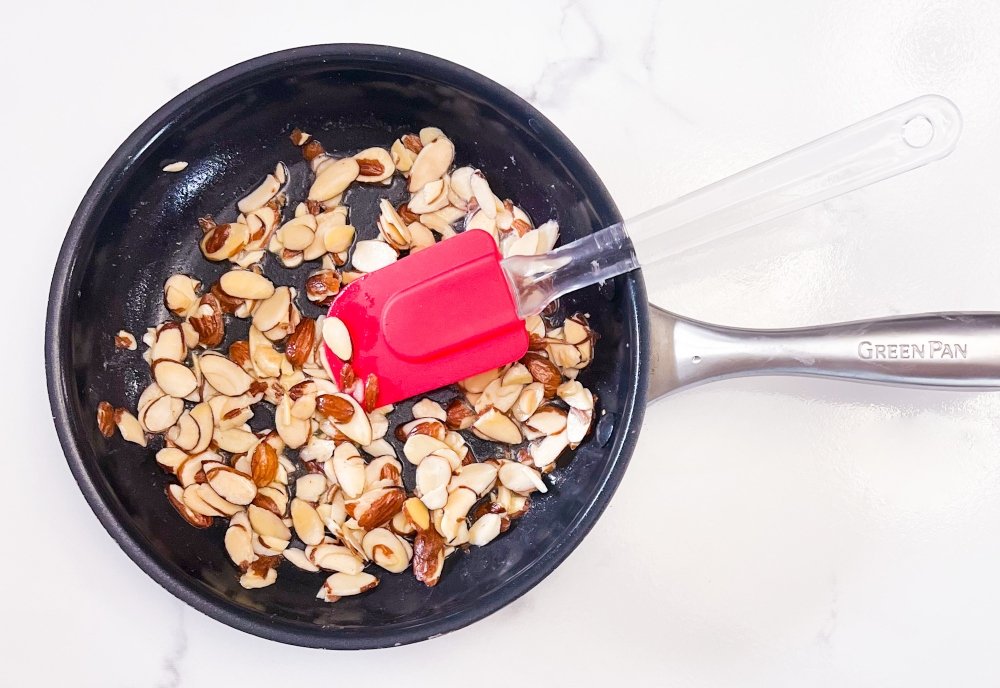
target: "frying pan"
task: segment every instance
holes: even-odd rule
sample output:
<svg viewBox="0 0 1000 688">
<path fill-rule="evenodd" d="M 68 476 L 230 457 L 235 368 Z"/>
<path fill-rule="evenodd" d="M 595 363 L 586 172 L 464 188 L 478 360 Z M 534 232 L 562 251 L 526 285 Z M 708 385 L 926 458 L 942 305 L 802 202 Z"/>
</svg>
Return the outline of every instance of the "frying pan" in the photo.
<svg viewBox="0 0 1000 688">
<path fill-rule="evenodd" d="M 99 400 L 134 408 L 138 393 L 148 384 L 148 369 L 137 352 L 115 350 L 112 335 L 123 328 L 138 335 L 167 317 L 161 298 L 163 281 L 174 272 L 189 272 L 210 284 L 225 268 L 205 262 L 195 241 L 198 216 L 232 219 L 234 201 L 260 181 L 279 159 L 291 164 L 301 158 L 286 136 L 295 125 L 314 134 L 328 146 L 357 150 L 374 145 L 388 146 L 396 137 L 424 126 L 440 126 L 457 144 L 457 162 L 486 169 L 498 195 L 515 199 L 534 218 L 558 217 L 566 241 L 622 219 L 604 186 L 578 150 L 543 115 L 505 88 L 460 66 L 422 54 L 388 47 L 343 44 L 295 49 L 258 58 L 223 71 L 190 88 L 157 111 L 119 147 L 88 190 L 70 226 L 53 275 L 46 329 L 46 365 L 53 417 L 69 466 L 96 515 L 132 560 L 170 592 L 206 614 L 243 631 L 290 644 L 339 649 L 386 647 L 418 641 L 460 628 L 490 614 L 528 591 L 566 558 L 595 523 L 617 487 L 636 442 L 646 396 L 649 328 L 644 286 L 638 273 L 564 298 L 566 312 L 586 311 L 602 337 L 597 358 L 579 379 L 599 396 L 604 415 L 591 437 L 556 474 L 549 496 L 536 500 L 526 517 L 485 549 L 453 554 L 437 587 L 427 588 L 408 575 L 384 575 L 377 591 L 325 605 L 314 598 L 323 578 L 282 565 L 278 584 L 256 591 L 243 590 L 222 545 L 222 525 L 199 531 L 182 522 L 162 495 L 167 479 L 147 449 L 99 434 L 94 413 Z M 394 204 L 408 197 L 399 184 L 388 189 L 359 189 L 349 202 L 359 238 L 375 238 L 376 195 L 389 195 Z M 266 272 L 281 284 L 301 284 L 309 267 L 293 272 L 267 265 Z M 190 164 L 182 174 L 163 174 L 162 166 L 182 159 Z M 236 322 L 226 331 L 230 340 L 247 336 Z M 304 314 L 315 317 L 322 311 L 301 299 Z M 251 425 L 264 428 L 273 422 L 261 412 Z"/>
<path fill-rule="evenodd" d="M 594 362 L 578 379 L 599 396 L 602 413 L 591 438 L 563 459 L 546 497 L 535 500 L 527 516 L 487 548 L 453 554 L 437 587 L 427 588 L 408 575 L 384 576 L 376 592 L 324 605 L 313 598 L 322 578 L 283 565 L 277 586 L 244 591 L 222 545 L 223 525 L 197 531 L 182 523 L 162 495 L 167 479 L 146 449 L 100 435 L 93 417 L 99 400 L 132 408 L 149 375 L 139 353 L 115 350 L 112 336 L 121 328 L 138 334 L 168 316 L 159 298 L 164 280 L 175 272 L 189 272 L 210 284 L 225 268 L 205 262 L 192 235 L 201 215 L 231 220 L 233 202 L 271 170 L 276 160 L 297 161 L 298 152 L 286 141 L 292 126 L 310 131 L 336 151 L 383 145 L 422 126 L 438 126 L 458 143 L 456 164 L 482 167 L 499 196 L 513 198 L 534 218 L 558 218 L 566 242 L 622 220 L 609 194 L 582 155 L 543 115 L 503 87 L 458 65 L 418 53 L 387 47 L 345 44 L 295 49 L 258 58 L 221 72 L 186 91 L 155 113 L 121 145 L 94 181 L 71 224 L 53 276 L 46 334 L 48 388 L 56 427 L 70 467 L 93 511 L 127 554 L 166 589 L 203 612 L 240 630 L 290 644 L 343 649 L 385 647 L 423 640 L 470 624 L 519 597 L 545 577 L 576 547 L 602 513 L 624 473 L 641 425 L 651 366 L 657 369 L 652 397 L 704 380 L 753 372 L 810 373 L 941 384 L 989 384 L 995 378 L 981 360 L 879 361 L 905 337 L 936 335 L 955 345 L 969 321 L 981 326 L 983 344 L 1000 351 L 999 316 L 942 316 L 844 325 L 837 329 L 761 333 L 708 326 L 648 306 L 638 270 L 561 298 L 564 312 L 586 311 L 601 338 Z M 353 223 L 363 238 L 374 238 L 377 195 L 388 195 L 394 204 L 408 197 L 401 183 L 387 189 L 357 189 L 349 200 Z M 268 265 L 267 273 L 281 284 L 301 284 L 308 266 L 294 273 Z M 190 163 L 182 175 L 163 174 L 160 168 L 179 159 Z M 229 340 L 245 337 L 246 323 L 233 322 L 226 329 Z M 255 429 L 274 425 L 262 412 L 252 421 Z M 862 341 L 875 360 L 858 359 Z M 649 333 L 654 329 L 662 345 L 651 350 Z M 321 310 L 303 302 L 304 313 L 315 317 Z M 806 355 L 818 350 L 822 355 L 811 368 Z M 398 416 L 410 417 L 405 403 Z"/>
</svg>

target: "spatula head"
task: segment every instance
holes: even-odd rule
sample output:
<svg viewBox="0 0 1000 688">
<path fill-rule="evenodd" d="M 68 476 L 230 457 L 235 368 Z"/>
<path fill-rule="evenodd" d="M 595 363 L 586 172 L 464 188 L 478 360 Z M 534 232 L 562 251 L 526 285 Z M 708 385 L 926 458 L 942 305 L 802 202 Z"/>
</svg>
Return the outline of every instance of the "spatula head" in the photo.
<svg viewBox="0 0 1000 688">
<path fill-rule="evenodd" d="M 379 391 L 377 406 L 393 403 L 520 359 L 528 349 L 529 337 L 522 320 L 518 317 L 515 301 L 500 265 L 501 256 L 493 237 L 483 230 L 470 230 L 409 256 L 349 284 L 333 301 L 328 314 L 344 321 L 353 342 L 352 367 L 357 377 L 365 380 L 372 372 L 378 377 Z M 339 378 L 342 361 L 323 345 L 333 374 Z"/>
</svg>

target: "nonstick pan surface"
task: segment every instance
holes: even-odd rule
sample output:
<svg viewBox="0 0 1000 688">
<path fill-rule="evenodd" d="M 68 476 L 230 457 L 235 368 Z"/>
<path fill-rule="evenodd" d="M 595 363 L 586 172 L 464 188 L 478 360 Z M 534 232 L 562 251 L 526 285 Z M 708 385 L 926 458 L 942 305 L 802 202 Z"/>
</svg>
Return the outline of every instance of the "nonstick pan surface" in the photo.
<svg viewBox="0 0 1000 688">
<path fill-rule="evenodd" d="M 94 412 L 100 400 L 133 408 L 149 377 L 140 353 L 115 350 L 112 337 L 121 328 L 141 336 L 147 326 L 167 318 L 160 291 L 167 276 L 184 271 L 209 284 L 226 268 L 206 263 L 197 248 L 197 217 L 209 214 L 226 221 L 235 215 L 234 203 L 280 161 L 302 165 L 287 135 L 296 126 L 314 134 L 333 152 L 389 145 L 399 134 L 438 125 L 457 143 L 457 163 L 483 168 L 500 198 L 513 198 L 537 221 L 558 218 L 564 242 L 621 219 L 603 184 L 577 149 L 539 112 L 505 88 L 463 67 L 422 54 L 389 47 L 341 44 L 295 49 L 258 58 L 226 70 L 190 88 L 155 113 L 120 146 L 89 189 L 69 229 L 53 275 L 46 335 L 48 387 L 55 424 L 70 467 L 93 511 L 129 557 L 170 592 L 205 613 L 240 630 L 289 644 L 342 649 L 385 647 L 427 639 L 479 620 L 525 593 L 547 575 L 579 544 L 609 502 L 633 450 L 645 403 L 648 353 L 648 316 L 642 279 L 637 273 L 563 299 L 565 312 L 587 312 L 600 335 L 594 363 L 579 378 L 598 394 L 600 419 L 592 436 L 554 473 L 550 493 L 535 499 L 527 516 L 486 548 L 454 553 L 438 586 L 427 589 L 410 575 L 384 575 L 377 590 L 330 605 L 313 598 L 324 577 L 282 565 L 277 584 L 262 590 L 244 591 L 222 545 L 224 525 L 197 531 L 179 519 L 162 494 L 168 479 L 152 458 L 158 444 L 145 449 L 98 433 Z M 345 198 L 361 239 L 375 236 L 376 197 L 386 191 L 358 189 Z M 279 283 L 301 285 L 312 264 L 291 272 L 267 259 L 264 271 Z M 181 159 L 190 163 L 181 174 L 162 173 L 163 164 Z M 227 324 L 227 342 L 245 336 L 246 323 Z M 395 203 L 407 197 L 399 181 L 388 191 Z M 272 419 L 259 413 L 252 427 L 267 427 Z M 300 299 L 306 315 L 318 315 L 320 310 Z"/>
</svg>

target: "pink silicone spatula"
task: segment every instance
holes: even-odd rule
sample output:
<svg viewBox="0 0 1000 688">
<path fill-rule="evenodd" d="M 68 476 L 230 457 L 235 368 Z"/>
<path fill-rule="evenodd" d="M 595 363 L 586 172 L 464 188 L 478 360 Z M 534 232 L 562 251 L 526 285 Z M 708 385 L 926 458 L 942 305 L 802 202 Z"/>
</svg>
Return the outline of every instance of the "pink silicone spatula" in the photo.
<svg viewBox="0 0 1000 688">
<path fill-rule="evenodd" d="M 378 405 L 390 404 L 517 360 L 527 352 L 529 339 L 522 319 L 537 313 L 559 296 L 636 269 L 659 266 L 668 258 L 740 230 L 838 196 L 947 156 L 954 148 L 961 130 L 961 116 L 954 103 L 940 96 L 926 94 L 736 174 L 627 221 L 607 227 L 541 255 L 503 257 L 492 235 L 482 230 L 467 231 L 352 282 L 335 299 L 328 312 L 345 323 L 354 348 L 350 363 L 356 376 L 364 380 L 371 373 L 378 377 Z M 326 352 L 333 374 L 339 376 L 343 362 L 327 348 Z"/>
</svg>

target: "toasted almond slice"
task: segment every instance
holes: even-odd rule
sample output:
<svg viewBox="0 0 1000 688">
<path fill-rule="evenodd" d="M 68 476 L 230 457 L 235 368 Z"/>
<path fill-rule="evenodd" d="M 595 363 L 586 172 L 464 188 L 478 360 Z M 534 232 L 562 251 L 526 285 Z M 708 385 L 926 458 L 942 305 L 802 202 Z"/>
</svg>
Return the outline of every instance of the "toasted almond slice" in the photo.
<svg viewBox="0 0 1000 688">
<path fill-rule="evenodd" d="M 187 347 L 181 327 L 176 323 L 171 323 L 162 324 L 155 332 L 154 339 L 150 352 L 150 360 L 154 361 L 163 360 L 170 360 L 183 363 L 187 355 Z"/>
<path fill-rule="evenodd" d="M 292 404 L 290 397 L 286 395 L 278 405 L 275 414 L 275 428 L 278 434 L 288 447 L 295 449 L 307 443 L 311 430 L 311 422 L 309 418 L 298 418 L 292 412 Z"/>
<path fill-rule="evenodd" d="M 214 415 L 211 405 L 207 402 L 201 402 L 193 407 L 190 411 L 190 417 L 194 420 L 198 427 L 199 431 L 199 440 L 191 450 L 192 453 L 200 453 L 206 450 L 209 446 L 212 440 L 214 428 Z"/>
<path fill-rule="evenodd" d="M 313 503 L 317 503 L 330 487 L 326 479 L 322 474 L 314 473 L 310 473 L 300 477 L 296 480 L 295 493 L 297 498 Z"/>
<path fill-rule="evenodd" d="M 356 243 L 352 257 L 352 264 L 357 270 L 367 273 L 373 272 L 394 263 L 398 257 L 395 249 L 386 242 L 377 240 L 364 240 Z"/>
<path fill-rule="evenodd" d="M 246 589 L 259 589 L 274 584 L 277 578 L 277 572 L 275 568 L 265 568 L 261 570 L 256 569 L 252 563 L 245 573 L 240 577 L 239 581 L 241 586 Z"/>
<path fill-rule="evenodd" d="M 486 513 L 477 520 L 470 529 L 468 542 L 472 545 L 481 547 L 487 544 L 497 537 L 500 533 L 502 522 L 502 518 L 499 514 L 491 513 Z"/>
<path fill-rule="evenodd" d="M 452 475 L 452 468 L 447 460 L 438 456 L 431 455 L 424 458 L 417 467 L 416 474 L 416 494 L 429 510 L 438 509 L 444 506 L 448 498 L 447 487 Z"/>
<path fill-rule="evenodd" d="M 324 535 L 324 525 L 315 508 L 305 500 L 296 498 L 291 501 L 291 517 L 296 534 L 306 545 L 316 545 L 323 541 Z"/>
<path fill-rule="evenodd" d="M 452 478 L 448 486 L 448 491 L 453 491 L 459 487 L 464 487 L 472 490 L 481 497 L 494 488 L 497 477 L 497 466 L 491 463 L 471 463 L 460 468 Z"/>
<path fill-rule="evenodd" d="M 159 465 L 170 473 L 176 473 L 178 468 L 184 461 L 188 459 L 188 454 L 174 447 L 165 447 L 156 452 L 156 460 Z"/>
<path fill-rule="evenodd" d="M 250 477 L 228 467 L 217 467 L 206 472 L 208 484 L 222 497 L 233 504 L 242 505 L 247 505 L 251 503 L 256 495 L 257 489 Z"/>
<path fill-rule="evenodd" d="M 166 489 L 166 495 L 169 502 L 179 514 L 185 520 L 191 525 L 197 528 L 207 528 L 212 524 L 213 518 L 196 513 L 186 506 L 183 500 L 183 489 L 180 485 L 174 484 L 169 484 Z"/>
<path fill-rule="evenodd" d="M 523 423 L 535 413 L 544 398 L 544 388 L 542 384 L 538 382 L 532 382 L 523 388 L 517 400 L 512 408 L 512 414 L 515 419 Z"/>
<path fill-rule="evenodd" d="M 525 425 L 534 430 L 543 434 L 548 435 L 556 434 L 565 430 L 567 419 L 567 412 L 560 408 L 550 405 L 545 405 L 525 421 Z"/>
<path fill-rule="evenodd" d="M 170 396 L 182 398 L 192 393 L 197 387 L 197 380 L 192 370 L 183 364 L 169 359 L 154 360 L 151 369 L 153 378 L 163 391 Z"/>
<path fill-rule="evenodd" d="M 115 423 L 123 439 L 129 442 L 137 444 L 143 447 L 147 446 L 147 440 L 145 434 L 141 425 L 136 417 L 125 409 L 117 409 L 115 412 Z"/>
<path fill-rule="evenodd" d="M 439 531 L 444 538 L 447 544 L 454 545 L 459 544 L 460 540 L 467 538 L 467 525 L 465 519 L 477 499 L 477 495 L 470 489 L 460 487 L 449 494 L 448 500 L 442 510 Z"/>
<path fill-rule="evenodd" d="M 429 182 L 413 195 L 407 204 L 410 211 L 419 215 L 430 213 L 443 209 L 448 205 L 448 185 L 445 179 L 441 178 Z"/>
<path fill-rule="evenodd" d="M 514 421 L 496 409 L 490 408 L 473 422 L 473 427 L 489 439 L 509 444 L 519 444 L 523 439 L 520 430 Z"/>
<path fill-rule="evenodd" d="M 566 402 L 571 407 L 585 411 L 589 411 L 593 409 L 594 405 L 593 395 L 589 390 L 585 388 L 578 381 L 572 380 L 564 383 L 558 387 L 557 392 L 558 396 Z"/>
<path fill-rule="evenodd" d="M 497 199 L 485 177 L 477 169 L 470 178 L 470 186 L 474 196 L 480 208 L 489 219 L 495 219 L 497 212 Z"/>
<path fill-rule="evenodd" d="M 443 441 L 432 436 L 421 433 L 415 433 L 406 438 L 403 450 L 404 455 L 411 464 L 418 466 L 429 455 L 437 451 L 449 449 L 448 445 Z"/>
<path fill-rule="evenodd" d="M 338 483 L 347 498 L 359 498 L 364 491 L 365 483 L 365 464 L 356 448 L 347 442 L 337 446 L 332 459 L 333 470 Z"/>
<path fill-rule="evenodd" d="M 402 486 L 402 465 L 397 459 L 392 456 L 381 456 L 375 458 L 366 465 L 365 490 L 370 490 L 378 484 L 386 483 Z"/>
<path fill-rule="evenodd" d="M 410 234 L 410 250 L 411 254 L 433 246 L 436 242 L 435 238 L 431 230 L 420 222 L 414 222 L 406 227 Z"/>
<path fill-rule="evenodd" d="M 306 549 L 307 556 L 318 568 L 328 571 L 332 571 L 349 575 L 355 575 L 363 572 L 364 562 L 352 550 L 345 546 L 328 543 L 324 543 L 315 547 Z"/>
<path fill-rule="evenodd" d="M 222 394 L 229 396 L 238 396 L 247 392 L 254 380 L 238 365 L 223 355 L 212 352 L 205 352 L 200 359 L 200 369 L 207 382 Z"/>
<path fill-rule="evenodd" d="M 292 303 L 292 294 L 290 289 L 284 285 L 276 288 L 271 296 L 259 303 L 254 313 L 252 322 L 255 327 L 263 333 L 289 320 L 289 313 Z"/>
<path fill-rule="evenodd" d="M 397 139 L 390 148 L 390 153 L 391 159 L 398 171 L 404 174 L 409 172 L 416 157 L 415 153 L 405 146 L 401 140 Z"/>
<path fill-rule="evenodd" d="M 235 565 L 242 569 L 247 567 L 256 558 L 252 546 L 252 534 L 248 523 L 239 525 L 234 518 L 226 531 L 224 541 L 226 552 Z"/>
<path fill-rule="evenodd" d="M 517 385 L 528 385 L 534 381 L 526 366 L 520 363 L 516 363 L 509 368 L 502 378 L 502 383 L 504 386 Z"/>
<path fill-rule="evenodd" d="M 583 410 L 576 408 L 571 408 L 567 418 L 566 437 L 571 448 L 575 448 L 585 437 L 589 431 L 593 417 L 593 410 Z"/>
<path fill-rule="evenodd" d="M 197 304 L 200 297 L 197 292 L 200 286 L 200 282 L 184 274 L 174 274 L 165 281 L 164 288 L 164 303 L 170 312 L 181 317 L 187 316 L 190 310 Z"/>
<path fill-rule="evenodd" d="M 366 149 L 353 156 L 359 163 L 359 174 L 357 178 L 359 182 L 373 183 L 385 181 L 391 177 L 396 169 L 389 151 L 375 147 Z"/>
<path fill-rule="evenodd" d="M 352 404 L 354 411 L 349 421 L 343 423 L 334 421 L 333 426 L 352 441 L 359 445 L 364 446 L 370 445 L 373 440 L 373 432 L 371 423 L 367 415 L 355 399 L 349 395 L 340 393 L 333 396 L 347 400 Z"/>
<path fill-rule="evenodd" d="M 265 206 L 280 190 L 281 183 L 273 174 L 269 174 L 261 184 L 236 204 L 240 212 L 246 214 Z"/>
<path fill-rule="evenodd" d="M 422 148 L 413 163 L 410 172 L 408 188 L 409 192 L 415 192 L 431 181 L 439 179 L 448 171 L 454 159 L 455 149 L 453 143 L 447 138 L 443 136 Z"/>
<path fill-rule="evenodd" d="M 366 533 L 362 541 L 362 547 L 367 557 L 375 564 L 392 573 L 402 573 L 409 565 L 412 551 L 407 543 L 389 530 L 385 528 L 377 528 Z"/>
<path fill-rule="evenodd" d="M 205 233 L 200 243 L 200 247 L 205 258 L 214 262 L 226 260 L 238 254 L 246 245 L 249 240 L 250 233 L 249 228 L 246 224 L 236 222 L 215 226 Z"/>
<path fill-rule="evenodd" d="M 175 161 L 177 162 L 170 163 L 166 165 L 162 168 L 162 171 L 168 173 L 175 173 L 180 172 L 188 167 L 188 162 L 184 161 Z"/>
<path fill-rule="evenodd" d="M 475 171 L 473 168 L 467 166 L 456 169 L 450 174 L 450 191 L 449 195 L 452 203 L 461 209 L 466 210 L 468 206 L 468 202 L 472 199 L 474 193 L 471 187 L 471 179 Z"/>
<path fill-rule="evenodd" d="M 428 509 L 420 499 L 415 497 L 411 497 L 405 501 L 402 508 L 402 512 L 407 520 L 413 527 L 416 531 L 423 532 L 430 528 L 431 523 Z"/>
<path fill-rule="evenodd" d="M 284 249 L 291 251 L 304 251 L 311 246 L 315 239 L 317 224 L 314 216 L 310 214 L 305 214 L 291 220 L 278 229 L 277 237 Z"/>
<path fill-rule="evenodd" d="M 169 429 L 166 435 L 167 439 L 179 448 L 190 453 L 200 441 L 200 428 L 194 419 L 192 419 L 189 412 L 185 411 L 181 415 L 175 425 Z"/>
<path fill-rule="evenodd" d="M 350 225 L 341 225 L 332 227 L 326 230 L 324 236 L 324 247 L 327 252 L 334 254 L 347 251 L 353 242 L 355 235 L 355 228 Z"/>
<path fill-rule="evenodd" d="M 424 147 L 445 136 L 442 130 L 436 127 L 424 127 L 418 133 L 420 141 Z"/>
<path fill-rule="evenodd" d="M 205 477 L 202 468 L 204 461 L 217 455 L 210 453 L 206 453 L 201 455 L 187 456 L 176 468 L 175 473 L 181 486 L 185 487 L 196 482 L 204 481 Z"/>
<path fill-rule="evenodd" d="M 467 378 L 459 383 L 462 388 L 467 392 L 476 393 L 480 393 L 495 379 L 501 376 L 503 369 L 495 368 Z"/>
<path fill-rule="evenodd" d="M 247 513 L 251 527 L 256 534 L 279 540 L 289 541 L 292 533 L 279 517 L 270 511 L 253 504 L 247 508 Z"/>
<path fill-rule="evenodd" d="M 262 300 L 267 299 L 274 293 L 275 287 L 269 279 L 258 273 L 248 270 L 232 270 L 220 276 L 219 287 L 228 295 L 239 299 Z"/>
<path fill-rule="evenodd" d="M 194 512 L 201 515 L 211 517 L 224 517 L 226 514 L 215 509 L 202 498 L 200 491 L 202 484 L 194 483 L 185 488 L 182 497 L 186 506 Z"/>
<path fill-rule="evenodd" d="M 182 399 L 165 395 L 147 405 L 140 413 L 139 418 L 140 422 L 148 432 L 159 433 L 164 432 L 176 423 L 184 409 L 184 403 Z"/>
<path fill-rule="evenodd" d="M 304 551 L 300 549 L 289 547 L 282 552 L 284 558 L 298 568 L 305 571 L 312 572 L 317 572 L 321 569 L 308 559 Z"/>
<path fill-rule="evenodd" d="M 379 580 L 373 575 L 364 572 L 353 574 L 339 573 L 330 575 L 317 594 L 317 598 L 330 602 L 335 602 L 342 597 L 357 595 L 375 588 L 378 584 Z"/>
<path fill-rule="evenodd" d="M 308 194 L 309 200 L 325 202 L 331 200 L 343 192 L 360 174 L 359 162 L 352 157 L 333 161 L 320 168 Z"/>
<path fill-rule="evenodd" d="M 248 429 L 245 425 L 244 427 L 236 427 L 223 430 L 218 430 L 214 433 L 213 438 L 219 448 L 225 451 L 238 454 L 248 452 L 253 448 L 257 441 L 256 435 Z"/>
<path fill-rule="evenodd" d="M 412 408 L 412 413 L 414 418 L 435 418 L 443 422 L 447 420 L 447 414 L 444 408 L 437 402 L 428 398 L 423 398 L 414 404 Z"/>
<path fill-rule="evenodd" d="M 408 248 L 411 240 L 411 236 L 406 224 L 392 205 L 387 199 L 381 199 L 380 204 L 380 215 L 377 222 L 380 235 L 384 241 L 397 250 L 404 250 Z"/>
<path fill-rule="evenodd" d="M 349 361 L 353 353 L 353 348 L 350 334 L 346 326 L 340 318 L 333 316 L 329 316 L 324 319 L 322 327 L 323 338 L 324 342 L 337 357 L 344 361 Z"/>
<path fill-rule="evenodd" d="M 347 511 L 357 522 L 358 527 L 364 530 L 370 530 L 388 523 L 400 509 L 405 499 L 404 489 L 392 483 L 392 480 L 380 481 L 391 484 L 381 485 L 363 493 L 357 500 L 348 501 L 346 505 Z"/>
<path fill-rule="evenodd" d="M 503 485 L 514 492 L 526 495 L 534 491 L 547 492 L 547 488 L 538 471 L 531 467 L 521 463 L 513 461 L 503 460 L 498 471 L 498 478 Z"/>
<path fill-rule="evenodd" d="M 554 463 L 559 456 L 568 444 L 568 433 L 564 430 L 554 434 L 548 435 L 532 441 L 528 447 L 528 451 L 535 466 L 539 468 L 544 468 Z"/>
<path fill-rule="evenodd" d="M 224 516 L 232 517 L 236 514 L 245 511 L 242 505 L 233 504 L 221 496 L 206 482 L 201 484 L 196 484 L 201 499 L 210 506 Z"/>
</svg>

